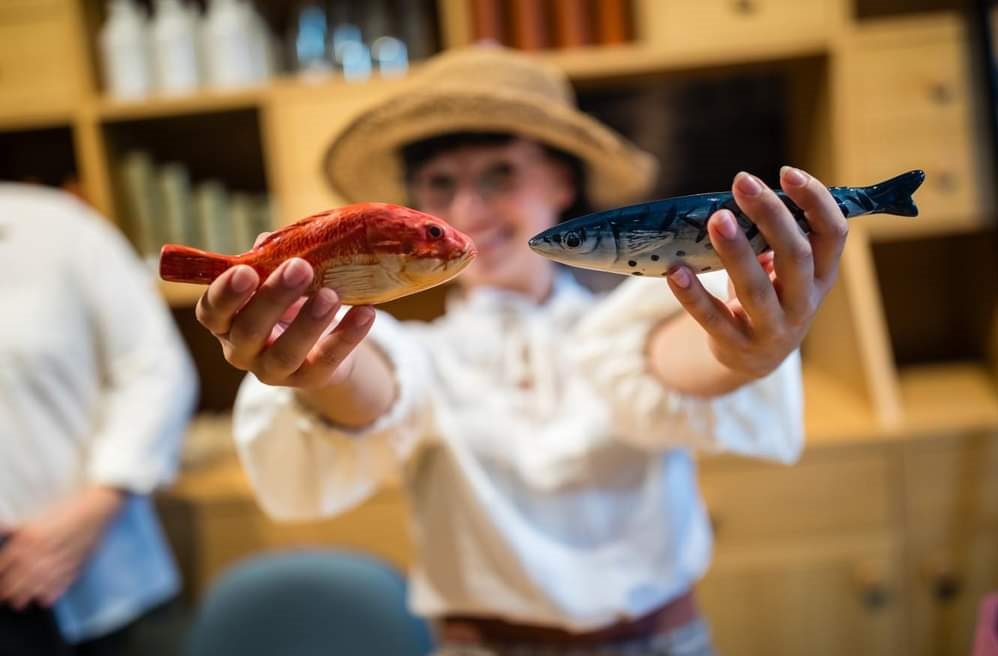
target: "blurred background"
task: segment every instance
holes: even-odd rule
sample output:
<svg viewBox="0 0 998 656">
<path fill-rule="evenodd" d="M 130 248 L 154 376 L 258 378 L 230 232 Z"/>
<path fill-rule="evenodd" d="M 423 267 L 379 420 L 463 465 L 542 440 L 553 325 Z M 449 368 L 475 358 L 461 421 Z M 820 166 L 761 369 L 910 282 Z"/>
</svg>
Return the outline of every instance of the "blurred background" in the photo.
<svg viewBox="0 0 998 656">
<path fill-rule="evenodd" d="M 839 280 L 804 344 L 807 445 L 801 464 L 788 468 L 723 457 L 701 459 L 701 482 L 716 532 L 715 559 L 699 593 L 722 654 L 968 654 L 981 598 L 998 587 L 998 270 L 995 208 L 997 11 L 989 3 L 946 0 L 222 0 L 0 0 L 0 178 L 63 188 L 85 200 L 120 228 L 153 270 L 161 243 L 182 242 L 228 252 L 245 250 L 257 233 L 340 203 L 321 180 L 320 161 L 329 134 L 435 52 L 490 38 L 561 65 L 575 83 L 580 105 L 661 158 L 657 196 L 725 189 L 738 169 L 750 170 L 775 186 L 780 164 L 803 166 L 831 185 L 868 185 L 918 167 L 928 176 L 915 198 L 922 212 L 915 221 L 889 217 L 854 219 Z M 157 496 L 157 506 L 185 580 L 182 600 L 164 612 L 152 649 L 170 654 L 207 589 L 225 569 L 251 555 L 302 545 L 349 547 L 379 556 L 405 569 L 409 556 L 404 498 L 390 487 L 354 511 L 327 522 L 276 525 L 259 511 L 233 453 L 229 413 L 241 375 L 224 362 L 216 342 L 193 318 L 200 287 L 163 284 L 160 288 L 195 360 L 202 385 L 197 415 L 187 432 L 180 478 Z M 441 311 L 444 289 L 435 289 L 386 306 L 400 318 L 432 318 Z"/>
</svg>

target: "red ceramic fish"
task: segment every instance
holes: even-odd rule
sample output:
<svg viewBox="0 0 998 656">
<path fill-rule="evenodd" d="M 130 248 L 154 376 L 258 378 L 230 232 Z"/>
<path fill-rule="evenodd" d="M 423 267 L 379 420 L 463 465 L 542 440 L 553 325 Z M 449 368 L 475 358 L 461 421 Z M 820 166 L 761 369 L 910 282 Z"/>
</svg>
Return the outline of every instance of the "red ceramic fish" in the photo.
<svg viewBox="0 0 998 656">
<path fill-rule="evenodd" d="M 263 280 L 283 262 L 293 257 L 302 258 L 311 264 L 315 273 L 309 292 L 324 286 L 336 291 L 345 305 L 357 305 L 382 303 L 438 285 L 451 279 L 467 266 L 478 252 L 470 238 L 436 217 L 406 207 L 385 203 L 357 203 L 311 216 L 273 232 L 253 249 L 239 255 L 225 255 L 174 244 L 163 245 L 160 258 L 160 276 L 167 281 L 207 284 L 231 267 L 241 263 L 252 267 Z"/>
</svg>

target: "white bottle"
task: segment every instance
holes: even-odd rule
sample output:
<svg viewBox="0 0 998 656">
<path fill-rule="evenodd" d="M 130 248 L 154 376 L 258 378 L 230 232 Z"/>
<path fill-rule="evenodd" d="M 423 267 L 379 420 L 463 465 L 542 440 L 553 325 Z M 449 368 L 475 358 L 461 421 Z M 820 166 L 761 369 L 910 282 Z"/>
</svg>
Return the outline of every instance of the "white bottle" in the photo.
<svg viewBox="0 0 998 656">
<path fill-rule="evenodd" d="M 131 0 L 108 0 L 108 17 L 101 29 L 98 39 L 107 93 L 112 97 L 124 99 L 132 99 L 144 97 L 149 93 L 151 86 L 151 71 L 148 47 L 148 27 L 146 17 Z"/>
<path fill-rule="evenodd" d="M 206 58 L 209 84 L 216 87 L 231 87 L 247 85 L 257 80 L 253 42 L 253 27 L 247 13 L 237 0 L 212 0 L 203 25 L 203 42 Z"/>
<path fill-rule="evenodd" d="M 244 18 L 250 27 L 254 75 L 256 80 L 264 80 L 272 76 L 271 64 L 272 58 L 270 50 L 270 31 L 266 22 L 251 3 L 241 0 L 241 6 L 245 14 Z"/>
<path fill-rule="evenodd" d="M 197 26 L 191 19 L 191 13 L 177 0 L 156 0 L 156 11 L 152 26 L 154 50 L 154 64 L 156 89 L 165 94 L 189 93 L 199 86 L 199 76 L 197 56 Z"/>
</svg>

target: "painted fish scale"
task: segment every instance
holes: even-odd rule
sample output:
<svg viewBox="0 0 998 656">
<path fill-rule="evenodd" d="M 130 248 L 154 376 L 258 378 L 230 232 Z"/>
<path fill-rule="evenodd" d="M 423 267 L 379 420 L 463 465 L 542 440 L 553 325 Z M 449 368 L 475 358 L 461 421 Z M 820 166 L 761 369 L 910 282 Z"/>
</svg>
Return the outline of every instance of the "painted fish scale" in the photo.
<svg viewBox="0 0 998 656">
<path fill-rule="evenodd" d="M 324 272 L 328 267 L 351 260 L 360 254 L 371 255 L 366 242 L 366 229 L 364 217 L 356 212 L 334 210 L 311 216 L 294 225 L 314 224 L 313 229 L 279 230 L 274 232 L 260 245 L 239 257 L 236 263 L 244 263 L 254 267 L 261 279 L 265 279 L 283 262 L 291 257 L 299 257 L 309 262 L 314 271 L 314 278 L 307 291 L 312 292 L 323 286 Z M 264 255 L 256 255 L 257 251 Z"/>
<path fill-rule="evenodd" d="M 700 273 L 723 268 L 723 263 L 713 249 L 707 230 L 707 222 L 714 213 L 722 209 L 731 210 L 754 251 L 759 255 L 770 248 L 756 225 L 738 206 L 731 192 L 692 195 L 658 200 L 591 214 L 564 222 L 537 235 L 530 240 L 531 248 L 545 257 L 573 266 L 623 274 L 663 276 L 680 264 Z M 870 187 L 832 187 L 830 191 L 840 210 L 847 218 L 875 213 L 917 216 L 917 209 L 911 196 L 924 180 L 924 172 L 915 170 Z M 810 229 L 805 213 L 782 191 L 775 192 L 789 210 L 801 230 L 806 234 Z"/>
</svg>

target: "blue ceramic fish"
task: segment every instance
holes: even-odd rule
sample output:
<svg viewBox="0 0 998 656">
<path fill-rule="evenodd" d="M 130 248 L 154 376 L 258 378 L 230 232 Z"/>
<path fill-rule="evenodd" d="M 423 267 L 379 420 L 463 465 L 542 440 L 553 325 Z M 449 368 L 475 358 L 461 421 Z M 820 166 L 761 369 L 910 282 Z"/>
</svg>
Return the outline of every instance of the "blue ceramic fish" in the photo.
<svg viewBox="0 0 998 656">
<path fill-rule="evenodd" d="M 674 265 L 683 264 L 697 273 L 723 268 L 722 262 L 714 251 L 707 232 L 707 221 L 715 211 L 726 208 L 732 212 L 756 253 L 762 253 L 770 248 L 756 226 L 738 207 L 731 192 L 690 195 L 652 201 L 590 214 L 563 222 L 534 236 L 529 242 L 531 249 L 545 257 L 571 266 L 623 274 L 664 276 Z M 919 213 L 911 196 L 924 180 L 924 171 L 913 170 L 881 183 L 866 187 L 833 187 L 829 190 L 846 218 L 879 213 L 914 217 Z M 790 210 L 800 228 L 806 233 L 810 230 L 803 211 L 780 190 L 778 196 Z"/>
</svg>

